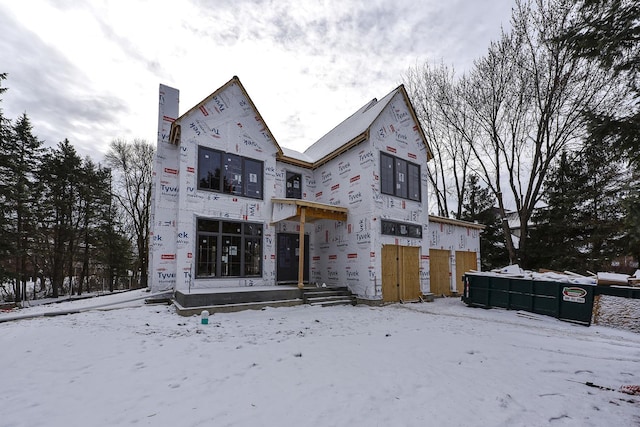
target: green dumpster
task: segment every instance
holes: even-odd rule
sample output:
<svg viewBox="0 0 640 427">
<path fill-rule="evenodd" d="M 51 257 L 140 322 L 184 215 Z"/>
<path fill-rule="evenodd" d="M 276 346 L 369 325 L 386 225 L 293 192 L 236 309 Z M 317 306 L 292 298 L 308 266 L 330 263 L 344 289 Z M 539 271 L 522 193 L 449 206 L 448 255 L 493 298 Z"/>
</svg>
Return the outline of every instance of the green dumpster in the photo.
<svg viewBox="0 0 640 427">
<path fill-rule="evenodd" d="M 514 310 L 521 310 L 554 317 L 563 320 L 587 325 L 591 324 L 595 286 L 589 285 L 576 285 L 568 283 L 484 274 L 467 273 L 463 276 L 464 288 L 462 299 L 467 305 L 484 307 L 488 308 L 499 307 Z"/>
</svg>

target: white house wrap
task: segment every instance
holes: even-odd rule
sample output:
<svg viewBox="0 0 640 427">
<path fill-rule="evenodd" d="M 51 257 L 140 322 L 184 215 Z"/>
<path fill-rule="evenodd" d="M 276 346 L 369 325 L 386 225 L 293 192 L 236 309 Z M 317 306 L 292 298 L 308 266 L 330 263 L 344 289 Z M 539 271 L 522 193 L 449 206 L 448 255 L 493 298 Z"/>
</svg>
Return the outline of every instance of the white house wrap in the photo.
<svg viewBox="0 0 640 427">
<path fill-rule="evenodd" d="M 372 100 L 302 153 L 280 147 L 236 76 L 215 92 L 177 119 L 178 90 L 160 86 L 158 150 L 155 172 L 150 273 L 152 291 L 174 289 L 183 292 L 198 292 L 213 288 L 235 288 L 251 286 L 274 286 L 281 283 L 345 285 L 360 298 L 385 301 L 414 300 L 429 292 L 429 220 L 427 200 L 427 163 L 432 155 L 403 85 L 397 88 L 380 100 Z"/>
</svg>

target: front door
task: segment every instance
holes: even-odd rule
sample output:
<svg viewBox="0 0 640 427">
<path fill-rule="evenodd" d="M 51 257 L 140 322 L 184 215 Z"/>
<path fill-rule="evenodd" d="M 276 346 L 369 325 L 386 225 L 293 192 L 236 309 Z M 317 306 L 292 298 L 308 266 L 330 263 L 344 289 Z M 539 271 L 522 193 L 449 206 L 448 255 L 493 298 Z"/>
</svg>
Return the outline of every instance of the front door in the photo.
<svg viewBox="0 0 640 427">
<path fill-rule="evenodd" d="M 287 233 L 277 233 L 277 240 L 276 279 L 278 283 L 298 283 L 299 254 L 299 234 Z M 304 258 L 304 266 L 303 281 L 308 283 L 309 273 L 309 240 L 307 235 L 305 235 Z"/>
</svg>

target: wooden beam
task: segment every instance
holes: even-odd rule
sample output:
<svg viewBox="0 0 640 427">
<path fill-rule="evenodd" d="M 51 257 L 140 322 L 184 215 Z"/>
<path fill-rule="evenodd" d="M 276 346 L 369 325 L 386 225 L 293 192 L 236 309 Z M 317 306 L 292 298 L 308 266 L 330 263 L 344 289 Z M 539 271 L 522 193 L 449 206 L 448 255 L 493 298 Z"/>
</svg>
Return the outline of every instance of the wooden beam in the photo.
<svg viewBox="0 0 640 427">
<path fill-rule="evenodd" d="M 304 258 L 305 254 L 304 233 L 305 225 L 306 207 L 300 207 L 300 219 L 299 242 L 299 254 L 298 277 L 298 288 L 300 289 L 304 288 Z"/>
<path fill-rule="evenodd" d="M 301 218 L 301 211 L 305 209 L 305 218 L 307 222 L 313 222 L 314 220 L 325 219 L 341 221 L 346 221 L 347 217 L 347 214 L 343 212 L 338 212 L 326 209 L 321 209 L 310 207 L 298 206 L 296 218 Z"/>
<path fill-rule="evenodd" d="M 284 220 L 282 219 L 297 221 L 301 215 L 301 210 L 306 207 L 305 219 L 307 222 L 311 222 L 315 220 L 324 219 L 340 221 L 347 221 L 348 208 L 339 206 L 335 206 L 321 203 L 298 199 L 285 199 L 273 198 L 271 202 L 287 205 L 293 205 L 297 208 L 294 215 L 291 211 L 292 216 L 278 218 L 278 220 Z"/>
</svg>

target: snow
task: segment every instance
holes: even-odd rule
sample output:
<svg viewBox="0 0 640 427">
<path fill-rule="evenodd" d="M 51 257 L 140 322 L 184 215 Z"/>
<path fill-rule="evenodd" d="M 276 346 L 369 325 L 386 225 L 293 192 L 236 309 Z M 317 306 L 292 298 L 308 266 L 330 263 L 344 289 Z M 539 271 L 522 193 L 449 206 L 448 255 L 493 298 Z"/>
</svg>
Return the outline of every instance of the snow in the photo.
<svg viewBox="0 0 640 427">
<path fill-rule="evenodd" d="M 50 310 L 78 310 L 128 300 L 121 309 L 91 310 L 64 316 L 44 317 L 0 323 L 0 426 L 119 426 L 130 425 L 175 426 L 247 426 L 251 425 L 306 426 L 569 426 L 638 425 L 640 421 L 640 398 L 616 391 L 623 385 L 640 385 L 640 334 L 601 326 L 584 327 L 542 316 L 498 309 L 487 310 L 467 307 L 457 298 L 439 299 L 432 303 L 396 304 L 380 307 L 360 306 L 313 307 L 309 305 L 210 315 L 208 325 L 201 324 L 199 316 L 179 317 L 171 306 L 142 305 L 141 290 L 113 296 L 58 304 Z M 607 390 L 586 386 L 586 381 L 615 390 Z M 27 313 L 44 308 L 33 307 L 20 312 Z M 1 320 L 16 313 L 0 313 Z"/>
<path fill-rule="evenodd" d="M 594 305 L 594 320 L 597 324 L 630 330 L 635 332 L 640 333 L 640 299 L 634 299 L 605 295 L 601 295 L 596 298 Z"/>
<path fill-rule="evenodd" d="M 304 154 L 316 161 L 320 160 L 343 146 L 365 132 L 373 123 L 393 98 L 399 92 L 400 86 L 392 91 L 380 100 L 374 99 L 362 107 L 357 111 L 334 128 L 305 150 Z"/>
<path fill-rule="evenodd" d="M 467 274 L 498 277 L 506 277 L 521 278 L 529 280 L 550 281 L 574 284 L 583 285 L 597 285 L 597 277 L 589 277 L 570 272 L 564 272 L 562 273 L 550 271 L 538 272 L 521 269 L 518 264 L 513 264 L 508 266 L 488 271 L 474 271 Z"/>
</svg>

